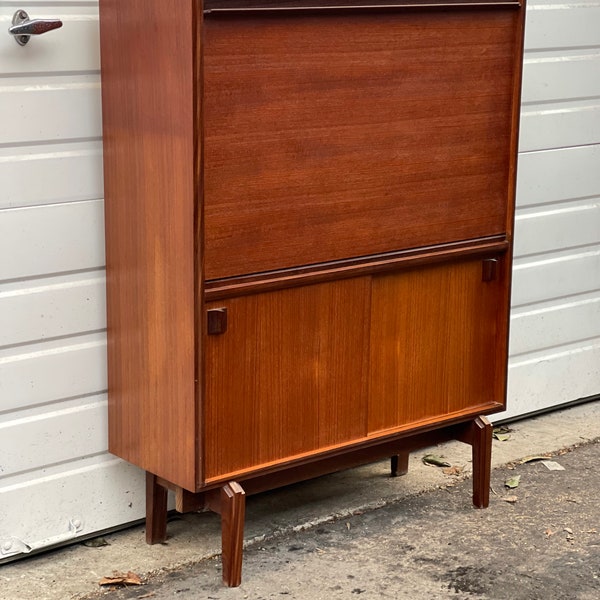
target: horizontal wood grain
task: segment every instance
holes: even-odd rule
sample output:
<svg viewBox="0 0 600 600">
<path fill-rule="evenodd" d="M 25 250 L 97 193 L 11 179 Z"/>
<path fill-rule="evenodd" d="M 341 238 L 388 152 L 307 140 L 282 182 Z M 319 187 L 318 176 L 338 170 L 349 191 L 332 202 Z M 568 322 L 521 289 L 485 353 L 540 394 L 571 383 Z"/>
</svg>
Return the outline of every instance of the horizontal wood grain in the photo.
<svg viewBox="0 0 600 600">
<path fill-rule="evenodd" d="M 314 16 L 205 19 L 204 112 L 205 271 L 207 280 L 500 234 L 506 227 L 514 69 L 518 10 L 494 9 L 388 15 L 383 19 L 374 14 Z"/>
<path fill-rule="evenodd" d="M 440 263 L 471 256 L 495 255 L 507 251 L 510 243 L 501 236 L 462 243 L 450 243 L 432 247 L 427 247 L 384 254 L 287 269 L 260 274 L 205 282 L 205 301 L 213 301 L 232 297 L 329 281 L 396 270 L 434 263 Z"/>
</svg>

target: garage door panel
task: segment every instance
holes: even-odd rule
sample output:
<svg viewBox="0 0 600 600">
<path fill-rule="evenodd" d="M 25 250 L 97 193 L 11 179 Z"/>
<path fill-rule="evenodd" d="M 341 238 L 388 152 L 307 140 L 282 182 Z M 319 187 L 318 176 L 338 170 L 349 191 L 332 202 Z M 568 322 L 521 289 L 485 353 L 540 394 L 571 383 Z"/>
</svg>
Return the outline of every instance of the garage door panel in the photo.
<svg viewBox="0 0 600 600">
<path fill-rule="evenodd" d="M 12 345 L 104 329 L 106 325 L 105 279 L 103 272 L 91 277 L 83 275 L 30 280 L 9 286 L 5 285 L 0 291 L 0 321 L 3 325 L 0 329 L 0 346 Z"/>
<path fill-rule="evenodd" d="M 100 69 L 98 20 L 97 9 L 92 6 L 66 6 L 61 2 L 46 2 L 41 5 L 38 1 L 34 7 L 30 1 L 14 5 L 14 9 L 5 8 L 0 15 L 0 29 L 4 32 L 10 27 L 14 11 L 21 6 L 26 8 L 30 18 L 60 18 L 63 22 L 62 30 L 48 33 L 54 37 L 52 45 L 35 40 L 22 49 L 9 35 L 0 35 L 0 55 L 3 59 L 4 66 L 0 68 L 4 74 L 11 74 L 11 67 L 15 70 L 15 74 L 49 72 L 87 71 Z M 74 52 L 75 47 L 78 51 Z"/>
<path fill-rule="evenodd" d="M 600 140 L 600 101 L 596 99 L 546 104 L 525 107 L 521 113 L 521 129 L 519 147 L 520 152 L 529 152 L 534 150 L 560 148 L 597 144 Z"/>
<path fill-rule="evenodd" d="M 76 401 L 67 401 L 52 409 L 37 410 L 31 414 L 18 413 L 0 418 L 0 480 L 15 474 L 107 451 L 107 426 L 104 417 L 107 401 L 105 395 Z"/>
<path fill-rule="evenodd" d="M 552 351 L 544 351 L 531 355 L 526 355 L 512 360 L 509 367 L 508 388 L 509 402 L 507 411 L 500 414 L 501 419 L 523 414 L 525 406 L 527 412 L 533 412 L 597 394 L 599 390 L 598 366 L 600 362 L 600 339 L 582 344 L 577 344 Z"/>
<path fill-rule="evenodd" d="M 0 413 L 28 408 L 32 406 L 51 403 L 64 399 L 105 392 L 107 388 L 106 337 L 104 333 L 98 333 L 66 340 L 23 346 L 16 349 L 0 350 Z M 107 420 L 102 415 L 101 420 Z"/>
<path fill-rule="evenodd" d="M 5 515 L 22 515 L 17 523 L 0 518 L 0 561 L 5 558 L 61 542 L 73 541 L 76 537 L 112 527 L 117 523 L 126 523 L 143 517 L 145 506 L 144 472 L 108 454 L 90 459 L 86 459 L 38 472 L 31 472 L 7 481 L 7 485 L 0 487 L 0 504 Z M 28 510 L 23 514 L 24 498 Z M 75 522 L 79 526 L 76 530 L 71 526 Z"/>
<path fill-rule="evenodd" d="M 519 200 L 519 208 L 539 204 L 586 197 L 600 196 L 600 144 L 581 147 L 552 150 L 521 154 L 519 158 L 517 192 Z"/>
<path fill-rule="evenodd" d="M 600 290 L 600 246 L 595 246 L 591 250 L 582 252 L 554 253 L 543 256 L 541 260 L 533 261 L 525 259 L 515 259 L 513 270 L 512 303 L 513 309 L 521 305 L 593 291 Z"/>
<path fill-rule="evenodd" d="M 587 51 L 571 51 L 537 54 L 526 56 L 523 68 L 523 78 L 522 101 L 526 103 L 535 103 L 571 99 L 600 97 L 600 52 L 596 49 Z"/>
<path fill-rule="evenodd" d="M 34 147 L 26 146 L 0 148 L 0 180 L 2 184 L 0 195 L 0 209 L 49 204 L 52 203 L 99 199 L 103 197 L 102 148 L 101 141 L 42 145 Z"/>
<path fill-rule="evenodd" d="M 575 201 L 566 205 L 554 205 L 530 212 L 518 214 L 515 223 L 515 243 L 514 250 L 517 257 L 537 254 L 569 248 L 580 248 L 587 245 L 596 245 L 600 243 L 600 199 Z"/>
<path fill-rule="evenodd" d="M 98 3 L 94 0 L 38 0 L 25 4 L 1 2 L 0 25 L 0 101 L 0 359 L 0 529 L 0 560 L 58 543 L 141 518 L 144 513 L 144 472 L 106 454 L 106 335 L 100 330 L 105 326 L 103 269 L 104 259 L 98 21 Z M 32 18 L 55 17 L 63 19 L 64 28 L 33 39 L 24 47 L 19 47 L 5 31 L 16 8 L 25 8 Z"/>
<path fill-rule="evenodd" d="M 40 81 L 22 83 L 21 79 L 0 80 L 0 114 L 11 115 L 11 119 L 3 119 L 2 143 L 17 145 L 42 141 L 52 141 L 56 142 L 84 138 L 92 138 L 99 139 L 101 135 L 101 104 L 99 75 L 82 75 L 80 76 L 57 76 Z"/>
<path fill-rule="evenodd" d="M 573 343 L 586 340 L 600 336 L 600 296 L 595 294 L 574 297 L 561 301 L 552 301 L 530 307 L 513 310 L 511 324 L 513 332 L 510 342 L 510 353 L 512 357 L 526 353 Z"/>
<path fill-rule="evenodd" d="M 528 0 L 528 9 L 525 36 L 525 45 L 528 50 L 534 50 L 591 46 L 600 45 L 600 29 L 598 25 L 600 21 L 600 2 L 589 0 L 585 2 L 570 1 L 570 2 L 553 3 L 546 0 Z"/>
<path fill-rule="evenodd" d="M 32 277 L 88 269 L 97 269 L 104 266 L 103 201 L 91 201 L 2 210 L 0 214 L 0 228 L 4 234 L 0 238 L 0 280 Z"/>
</svg>

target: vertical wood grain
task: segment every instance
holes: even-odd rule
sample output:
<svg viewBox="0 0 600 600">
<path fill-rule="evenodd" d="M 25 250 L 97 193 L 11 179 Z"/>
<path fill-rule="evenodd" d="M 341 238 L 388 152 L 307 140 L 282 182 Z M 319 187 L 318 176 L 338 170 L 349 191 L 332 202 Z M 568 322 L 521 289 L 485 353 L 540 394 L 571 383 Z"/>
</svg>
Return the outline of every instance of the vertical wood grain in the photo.
<svg viewBox="0 0 600 600">
<path fill-rule="evenodd" d="M 489 504 L 490 490 L 491 467 L 492 439 L 493 428 L 487 417 L 477 417 L 471 425 L 472 432 L 471 436 L 473 473 L 473 504 L 478 508 L 487 508 Z"/>
<path fill-rule="evenodd" d="M 236 587 L 241 584 L 243 551 L 243 538 L 245 518 L 245 493 L 242 487 L 236 482 L 230 482 L 223 487 L 220 492 L 220 506 L 222 537 L 222 580 L 228 587 Z"/>
<path fill-rule="evenodd" d="M 195 70 L 193 28 L 197 2 L 170 0 L 100 0 L 105 190 L 108 338 L 109 418 L 109 451 L 186 489 L 195 489 L 196 396 L 195 383 L 195 250 L 194 239 L 196 179 L 195 168 Z"/>
<path fill-rule="evenodd" d="M 504 329 L 499 332 L 499 310 L 502 303 L 504 287 L 500 281 L 482 282 L 482 260 L 475 260 L 420 269 L 373 278 L 370 350 L 369 433 L 392 428 L 438 415 L 443 415 L 487 403 L 504 401 L 503 388 L 499 384 L 498 368 L 505 375 L 506 354 L 502 347 Z"/>
<path fill-rule="evenodd" d="M 228 330 L 224 335 L 210 336 L 206 341 L 206 422 L 212 425 L 206 429 L 205 461 L 206 477 L 209 478 L 366 436 L 366 348 L 368 344 L 369 277 L 348 280 L 245 297 L 207 305 L 207 309 L 226 307 L 228 312 Z"/>
</svg>

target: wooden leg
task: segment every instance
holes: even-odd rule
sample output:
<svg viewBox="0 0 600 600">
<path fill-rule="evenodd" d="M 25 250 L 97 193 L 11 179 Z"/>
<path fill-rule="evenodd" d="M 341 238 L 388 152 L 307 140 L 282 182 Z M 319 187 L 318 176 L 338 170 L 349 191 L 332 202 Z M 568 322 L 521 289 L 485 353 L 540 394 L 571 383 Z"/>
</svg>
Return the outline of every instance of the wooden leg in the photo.
<svg viewBox="0 0 600 600">
<path fill-rule="evenodd" d="M 147 472 L 146 475 L 146 542 L 150 544 L 163 543 L 166 539 L 167 509 L 167 489 L 162 486 L 158 483 L 157 478 L 154 474 Z"/>
<path fill-rule="evenodd" d="M 473 433 L 472 450 L 473 478 L 473 503 L 478 508 L 488 508 L 490 493 L 491 463 L 492 437 L 493 429 L 491 424 L 486 417 L 479 417 L 473 421 L 472 426 Z"/>
<path fill-rule="evenodd" d="M 223 582 L 230 587 L 240 586 L 241 580 L 243 553 L 243 539 L 245 515 L 245 492 L 237 482 L 230 482 L 221 489 L 222 550 Z"/>
<path fill-rule="evenodd" d="M 472 446 L 473 482 L 473 504 L 478 508 L 485 508 L 489 506 L 491 464 L 492 433 L 493 429 L 491 424 L 486 417 L 480 416 L 466 426 L 465 430 L 459 437 L 460 440 Z"/>
<path fill-rule="evenodd" d="M 399 476 L 404 475 L 408 472 L 408 466 L 410 453 L 406 451 L 391 457 L 391 477 L 395 477 Z"/>
<path fill-rule="evenodd" d="M 236 482 L 230 482 L 218 490 L 211 490 L 206 496 L 206 506 L 211 510 L 221 515 L 222 537 L 222 560 L 223 580 L 224 584 L 230 587 L 240 586 L 241 580 L 243 553 L 243 541 L 245 510 L 245 493 L 242 487 Z"/>
</svg>

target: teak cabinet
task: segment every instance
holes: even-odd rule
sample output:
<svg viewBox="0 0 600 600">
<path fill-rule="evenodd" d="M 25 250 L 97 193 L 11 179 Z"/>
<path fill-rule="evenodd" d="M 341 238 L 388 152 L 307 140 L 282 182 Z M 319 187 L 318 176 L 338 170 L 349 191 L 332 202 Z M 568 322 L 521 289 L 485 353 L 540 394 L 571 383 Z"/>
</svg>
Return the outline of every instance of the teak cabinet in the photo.
<svg viewBox="0 0 600 600">
<path fill-rule="evenodd" d="M 147 471 L 147 538 L 150 543 L 166 538 L 166 488 L 175 490 L 179 511 L 209 507 L 222 515 L 224 579 L 228 585 L 240 584 L 245 495 L 388 456 L 395 475 L 405 471 L 410 450 L 455 437 L 473 445 L 475 505 L 488 505 L 491 431 L 485 416 L 505 406 L 511 252 L 524 9 L 519 0 L 402 0 L 397 2 L 340 0 L 100 0 L 101 23 L 108 307 L 109 399 L 109 450 Z"/>
</svg>

